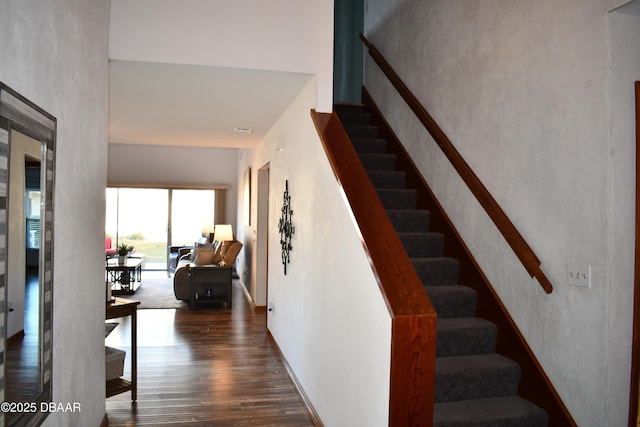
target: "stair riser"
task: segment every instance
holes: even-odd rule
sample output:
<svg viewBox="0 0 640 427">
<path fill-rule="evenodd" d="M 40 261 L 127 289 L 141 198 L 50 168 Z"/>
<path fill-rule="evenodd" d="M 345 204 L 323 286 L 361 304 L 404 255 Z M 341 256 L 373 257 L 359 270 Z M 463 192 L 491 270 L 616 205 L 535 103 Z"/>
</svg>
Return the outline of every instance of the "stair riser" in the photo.
<svg viewBox="0 0 640 427">
<path fill-rule="evenodd" d="M 520 369 L 517 364 L 503 357 L 494 354 L 488 355 L 446 358 L 436 358 L 435 393 L 435 401 L 440 402 L 478 399 L 502 396 L 516 395 L 520 376 Z M 476 359 L 481 360 L 476 364 Z"/>
<path fill-rule="evenodd" d="M 426 258 L 441 257 L 444 243 L 444 236 L 440 233 L 398 233 L 401 241 L 410 258 Z"/>
<path fill-rule="evenodd" d="M 350 138 L 377 138 L 379 135 L 379 130 L 377 126 L 355 125 L 345 125 L 345 129 L 347 133 Z"/>
<path fill-rule="evenodd" d="M 358 155 L 366 171 L 395 171 L 396 159 L 395 155 L 390 154 L 386 154 L 364 153 Z"/>
<path fill-rule="evenodd" d="M 494 352 L 497 335 L 497 327 L 493 323 L 477 318 L 466 318 L 462 319 L 454 318 L 450 319 L 444 318 L 439 318 L 438 323 L 436 353 L 437 357 L 459 356 L 475 354 L 488 354 Z"/>
<path fill-rule="evenodd" d="M 396 190 L 378 189 L 377 192 L 380 199 L 385 209 L 414 209 L 416 206 L 416 194 L 414 190 Z"/>
<path fill-rule="evenodd" d="M 346 112 L 341 115 L 341 120 L 343 123 L 349 123 L 349 125 L 372 125 L 371 119 L 371 115 L 364 112 L 353 111 L 351 112 Z"/>
<path fill-rule="evenodd" d="M 368 171 L 368 175 L 374 187 L 378 189 L 404 189 L 406 180 L 406 175 L 404 172 L 390 171 Z"/>
<path fill-rule="evenodd" d="M 397 232 L 420 232 L 429 230 L 429 224 L 430 216 L 428 211 L 424 210 L 417 210 L 413 209 L 411 210 L 387 210 L 388 215 Z"/>
<path fill-rule="evenodd" d="M 528 427 L 540 427 L 548 425 L 548 417 L 544 410 L 517 396 L 485 399 L 471 402 L 441 402 L 434 405 L 433 427 L 439 427 Z M 496 422 L 491 423 L 492 417 Z"/>
<path fill-rule="evenodd" d="M 367 153 L 387 154 L 387 144 L 386 140 L 382 139 L 357 139 L 352 141 L 355 151 L 360 154 Z"/>
<path fill-rule="evenodd" d="M 410 259 L 413 265 L 424 286 L 443 285 L 455 285 L 458 283 L 459 263 L 455 258 L 434 258 Z"/>
<path fill-rule="evenodd" d="M 436 311 L 439 319 L 447 318 L 466 317 L 473 317 L 475 313 L 477 301 L 477 294 L 470 288 L 459 285 L 452 285 L 450 286 L 427 286 L 425 288 Z"/>
</svg>

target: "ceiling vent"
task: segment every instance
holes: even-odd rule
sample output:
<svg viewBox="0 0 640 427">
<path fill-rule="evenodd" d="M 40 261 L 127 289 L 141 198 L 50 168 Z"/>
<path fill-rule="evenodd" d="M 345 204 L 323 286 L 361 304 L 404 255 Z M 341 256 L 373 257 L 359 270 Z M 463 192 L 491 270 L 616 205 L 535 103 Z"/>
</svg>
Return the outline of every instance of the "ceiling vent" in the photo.
<svg viewBox="0 0 640 427">
<path fill-rule="evenodd" d="M 252 128 L 244 127 L 237 127 L 234 129 L 234 133 L 237 134 L 248 134 L 252 133 Z"/>
</svg>

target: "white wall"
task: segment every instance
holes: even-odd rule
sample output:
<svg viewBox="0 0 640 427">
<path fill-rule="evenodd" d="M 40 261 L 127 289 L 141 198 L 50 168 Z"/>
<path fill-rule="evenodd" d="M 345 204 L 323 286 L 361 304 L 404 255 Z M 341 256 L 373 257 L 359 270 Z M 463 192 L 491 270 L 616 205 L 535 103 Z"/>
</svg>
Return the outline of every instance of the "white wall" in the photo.
<svg viewBox="0 0 640 427">
<path fill-rule="evenodd" d="M 53 402 L 80 402 L 82 413 L 57 413 L 49 415 L 43 426 L 98 426 L 105 415 L 105 389 L 101 382 L 104 377 L 104 286 L 103 229 L 105 210 L 104 192 L 106 179 L 108 101 L 108 75 L 107 48 L 110 2 L 103 0 L 67 0 L 28 2 L 17 0 L 5 0 L 0 3 L 0 79 L 13 88 L 58 118 L 54 213 L 55 223 L 53 314 Z"/>
<path fill-rule="evenodd" d="M 584 426 L 623 425 L 627 413 L 633 265 L 629 251 L 633 246 L 633 230 L 628 218 L 629 202 L 635 197 L 629 160 L 632 141 L 625 141 L 625 149 L 611 140 L 608 7 L 612 1 L 567 0 L 563 3 L 518 1 L 475 2 L 369 0 L 364 31 L 428 109 L 543 262 L 541 266 L 555 287 L 549 296 L 528 275 L 448 163 L 368 57 L 365 83 L 426 177 L 506 305 L 579 425 Z M 567 286 L 567 264 L 575 261 L 592 266 L 591 289 Z"/>
<path fill-rule="evenodd" d="M 272 0 L 267 2 L 258 2 L 250 0 L 236 0 L 232 2 L 221 0 L 113 0 L 111 20 L 112 28 L 108 55 L 112 59 L 174 63 L 305 73 L 317 75 L 318 79 L 316 108 L 321 111 L 332 111 L 333 63 L 333 1 Z"/>
<path fill-rule="evenodd" d="M 108 168 L 107 181 L 110 185 L 123 184 L 133 185 L 186 186 L 227 186 L 226 199 L 226 217 L 233 225 L 236 231 L 235 221 L 237 214 L 238 172 L 237 149 L 139 145 L 129 144 L 108 144 Z"/>
<path fill-rule="evenodd" d="M 254 172 L 269 162 L 270 171 L 269 208 L 268 303 L 273 305 L 274 311 L 268 314 L 268 327 L 325 426 L 387 426 L 388 420 L 389 377 L 391 327 L 390 318 L 351 218 L 310 117 L 310 109 L 315 105 L 315 80 L 311 80 L 255 151 L 243 150 L 240 169 L 250 165 Z M 280 236 L 278 229 L 286 179 L 288 181 L 295 232 L 292 241 L 291 260 L 285 276 L 281 258 Z M 248 239 L 258 225 L 255 221 L 259 216 L 252 218 L 252 226 L 242 231 Z"/>
</svg>

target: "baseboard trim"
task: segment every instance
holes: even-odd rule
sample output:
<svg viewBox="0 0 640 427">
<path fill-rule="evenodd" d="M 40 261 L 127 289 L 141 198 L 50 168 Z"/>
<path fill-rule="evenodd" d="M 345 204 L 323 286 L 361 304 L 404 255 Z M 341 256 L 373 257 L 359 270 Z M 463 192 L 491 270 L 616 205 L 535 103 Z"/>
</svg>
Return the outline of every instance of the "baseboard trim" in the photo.
<svg viewBox="0 0 640 427">
<path fill-rule="evenodd" d="M 271 342 L 276 352 L 278 357 L 282 363 L 295 387 L 302 399 L 308 411 L 310 412 L 314 426 L 319 427 L 325 427 L 312 404 L 298 380 L 275 340 L 267 328 L 267 337 Z"/>
<path fill-rule="evenodd" d="M 247 288 L 241 280 L 238 280 L 243 290 L 246 299 L 255 313 L 266 313 L 267 310 L 266 305 L 262 306 L 260 306 L 256 305 Z"/>
</svg>

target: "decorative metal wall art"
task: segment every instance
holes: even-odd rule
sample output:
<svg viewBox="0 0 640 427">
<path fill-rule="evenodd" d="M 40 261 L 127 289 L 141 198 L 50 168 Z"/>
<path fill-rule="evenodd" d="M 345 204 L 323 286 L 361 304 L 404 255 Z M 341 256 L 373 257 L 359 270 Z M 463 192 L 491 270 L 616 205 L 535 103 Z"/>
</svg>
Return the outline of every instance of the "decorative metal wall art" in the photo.
<svg viewBox="0 0 640 427">
<path fill-rule="evenodd" d="M 282 250 L 282 261 L 284 268 L 284 273 L 286 276 L 287 270 L 287 265 L 290 261 L 290 256 L 289 254 L 292 249 L 291 240 L 292 235 L 295 233 L 295 228 L 292 224 L 291 218 L 293 214 L 293 210 L 291 210 L 291 196 L 289 195 L 288 184 L 288 180 L 285 180 L 285 190 L 283 196 L 283 205 L 281 209 L 281 216 L 278 227 L 280 234 L 280 242 Z"/>
</svg>

